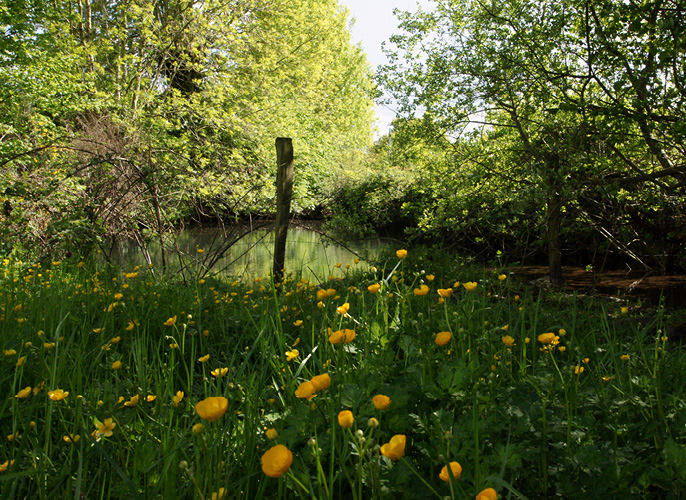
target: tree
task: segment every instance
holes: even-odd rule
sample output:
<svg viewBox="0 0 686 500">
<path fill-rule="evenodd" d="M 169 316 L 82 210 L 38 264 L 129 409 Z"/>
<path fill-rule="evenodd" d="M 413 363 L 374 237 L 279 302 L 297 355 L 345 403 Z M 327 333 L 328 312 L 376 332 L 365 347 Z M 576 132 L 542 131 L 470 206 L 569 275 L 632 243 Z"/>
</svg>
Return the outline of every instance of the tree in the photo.
<svg viewBox="0 0 686 500">
<path fill-rule="evenodd" d="M 28 219 L 38 203 L 51 204 L 43 191 L 17 201 L 17 186 L 31 187 L 38 176 L 51 186 L 48 191 L 75 208 L 59 215 L 85 231 L 63 231 L 43 236 L 44 245 L 98 235 L 133 235 L 142 243 L 153 234 L 164 243 L 164 236 L 176 222 L 190 217 L 231 216 L 270 212 L 273 199 L 274 136 L 293 135 L 300 169 L 296 186 L 296 210 L 312 209 L 327 186 L 326 177 L 351 161 L 350 150 L 358 157 L 371 142 L 372 107 L 370 71 L 361 49 L 350 44 L 346 12 L 336 1 L 236 0 L 123 0 L 119 1 L 65 0 L 46 3 L 29 0 L 0 11 L 5 35 L 0 44 L 0 78 L 2 87 L 0 164 L 6 173 L 1 187 L 10 204 L 23 204 Z M 52 208 L 43 217 L 47 222 L 58 216 Z M 15 219 L 14 228 L 31 220 Z M 50 231 L 46 222 L 37 233 Z"/>
<path fill-rule="evenodd" d="M 380 75 L 381 82 L 392 91 L 408 114 L 423 108 L 458 142 L 466 137 L 460 134 L 466 124 L 481 126 L 484 134 L 491 135 L 495 128 L 511 129 L 518 135 L 513 152 L 519 151 L 523 168 L 511 172 L 511 162 L 496 166 L 502 176 L 516 179 L 515 184 L 537 186 L 543 194 L 551 280 L 555 285 L 561 282 L 560 256 L 562 211 L 574 207 L 584 217 L 583 200 L 598 192 L 599 183 L 607 186 L 603 194 L 609 204 L 618 203 L 619 186 L 628 187 L 640 198 L 649 194 L 646 182 L 669 184 L 672 194 L 683 202 L 683 194 L 677 194 L 683 170 L 673 166 L 683 163 L 683 149 L 679 144 L 683 94 L 683 68 L 674 62 L 684 51 L 682 38 L 672 39 L 679 29 L 667 18 L 683 16 L 683 8 L 671 2 L 644 2 L 641 6 L 608 0 L 600 5 L 584 1 L 536 2 L 525 0 L 492 0 L 488 2 L 437 0 L 433 13 L 401 14 L 403 34 L 391 38 L 398 48 Z M 598 225 L 599 230 L 626 251 L 632 252 L 619 236 Z M 667 55 L 657 57 L 663 48 Z"/>
</svg>

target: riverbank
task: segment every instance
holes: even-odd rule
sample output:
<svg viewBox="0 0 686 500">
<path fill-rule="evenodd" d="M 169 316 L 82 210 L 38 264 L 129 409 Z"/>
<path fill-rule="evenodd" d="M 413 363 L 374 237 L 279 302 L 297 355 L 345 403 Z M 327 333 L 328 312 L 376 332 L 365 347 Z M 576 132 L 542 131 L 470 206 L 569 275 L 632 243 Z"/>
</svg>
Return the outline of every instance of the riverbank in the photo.
<svg viewBox="0 0 686 500">
<path fill-rule="evenodd" d="M 652 275 L 644 273 L 615 270 L 602 271 L 598 273 L 579 267 L 563 266 L 564 290 L 570 293 L 574 292 L 595 295 L 615 296 L 618 300 L 641 301 L 648 305 L 655 306 L 661 303 L 670 308 L 686 309 L 686 275 Z M 533 286 L 545 286 L 545 281 L 548 274 L 548 266 L 518 266 L 509 269 L 512 274 Z"/>
</svg>

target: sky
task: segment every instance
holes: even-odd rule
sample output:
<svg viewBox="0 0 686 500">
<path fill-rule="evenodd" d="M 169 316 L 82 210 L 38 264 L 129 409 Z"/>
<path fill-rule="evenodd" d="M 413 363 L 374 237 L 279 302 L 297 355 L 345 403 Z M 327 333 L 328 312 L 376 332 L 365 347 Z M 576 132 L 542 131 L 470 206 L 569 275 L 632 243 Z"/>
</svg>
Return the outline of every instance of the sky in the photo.
<svg viewBox="0 0 686 500">
<path fill-rule="evenodd" d="M 368 61 L 374 69 L 387 62 L 386 58 L 381 49 L 382 42 L 387 41 L 393 33 L 397 32 L 398 19 L 393 15 L 393 9 L 397 8 L 403 11 L 416 11 L 419 4 L 423 10 L 431 10 L 432 3 L 428 0 L 339 0 L 340 4 L 348 8 L 355 21 L 352 31 L 352 43 L 360 43 L 367 54 Z M 395 115 L 392 107 L 381 107 L 377 105 L 376 109 L 378 121 L 379 134 L 386 134 Z"/>
</svg>

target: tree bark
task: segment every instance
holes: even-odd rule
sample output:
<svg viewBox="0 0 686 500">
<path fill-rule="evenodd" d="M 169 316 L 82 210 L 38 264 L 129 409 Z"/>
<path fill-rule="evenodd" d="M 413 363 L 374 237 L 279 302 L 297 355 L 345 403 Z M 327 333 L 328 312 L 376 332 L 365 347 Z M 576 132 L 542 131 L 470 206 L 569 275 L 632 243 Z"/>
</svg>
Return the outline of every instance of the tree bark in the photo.
<svg viewBox="0 0 686 500">
<path fill-rule="evenodd" d="M 562 287 L 563 283 L 561 245 L 561 202 L 557 178 L 557 174 L 559 166 L 559 156 L 555 153 L 549 153 L 545 155 L 546 171 L 547 209 L 546 223 L 548 244 L 548 254 L 549 276 L 551 285 L 556 288 Z"/>
</svg>

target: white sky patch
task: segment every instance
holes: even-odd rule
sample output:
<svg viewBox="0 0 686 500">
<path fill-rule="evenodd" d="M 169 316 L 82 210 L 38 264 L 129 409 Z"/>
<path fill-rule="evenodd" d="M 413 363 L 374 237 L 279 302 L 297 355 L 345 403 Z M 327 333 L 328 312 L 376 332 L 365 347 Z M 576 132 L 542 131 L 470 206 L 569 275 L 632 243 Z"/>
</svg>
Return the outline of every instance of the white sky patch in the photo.
<svg viewBox="0 0 686 500">
<path fill-rule="evenodd" d="M 419 6 L 426 11 L 432 10 L 434 3 L 430 0 L 339 0 L 339 3 L 349 9 L 351 17 L 356 20 L 352 30 L 352 43 L 361 43 L 367 55 L 368 60 L 374 69 L 388 62 L 386 57 L 381 48 L 383 42 L 387 42 L 392 34 L 399 32 L 398 27 L 398 19 L 392 14 L 395 8 L 405 11 L 417 12 Z M 379 133 L 382 135 L 387 133 L 395 116 L 395 112 L 392 106 L 380 106 L 375 107 L 378 120 Z M 393 48 L 388 42 L 387 47 Z"/>
</svg>

